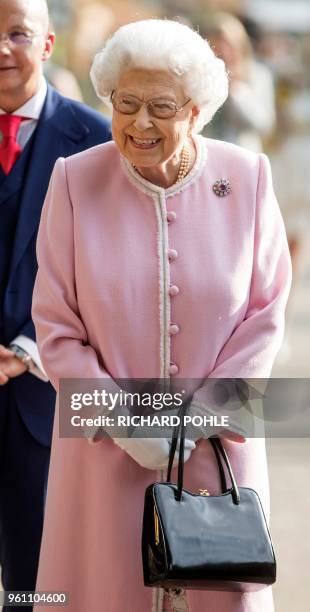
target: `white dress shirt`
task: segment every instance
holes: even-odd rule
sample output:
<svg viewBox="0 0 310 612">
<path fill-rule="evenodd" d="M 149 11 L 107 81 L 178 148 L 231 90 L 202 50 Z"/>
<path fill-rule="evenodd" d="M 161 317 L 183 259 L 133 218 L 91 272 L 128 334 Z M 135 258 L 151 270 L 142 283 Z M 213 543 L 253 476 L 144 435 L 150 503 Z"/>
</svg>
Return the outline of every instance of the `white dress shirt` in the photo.
<svg viewBox="0 0 310 612">
<path fill-rule="evenodd" d="M 36 128 L 41 112 L 45 102 L 47 91 L 47 84 L 45 79 L 42 75 L 38 92 L 22 106 L 11 114 L 28 118 L 21 123 L 17 136 L 17 141 L 23 150 Z M 46 382 L 49 380 L 43 367 L 39 354 L 37 344 L 31 339 L 23 335 L 20 335 L 14 339 L 11 344 L 15 344 L 27 352 L 31 357 L 33 362 L 33 366 L 30 366 L 30 372 L 37 377 Z M 6 114 L 6 112 L 0 108 L 0 114 Z"/>
<path fill-rule="evenodd" d="M 21 123 L 17 136 L 17 141 L 23 150 L 24 148 L 31 137 L 36 127 L 43 107 L 45 102 L 47 91 L 47 84 L 45 79 L 42 75 L 38 92 L 21 107 L 11 114 L 28 118 Z M 0 108 L 0 115 L 7 113 L 4 110 Z"/>
</svg>

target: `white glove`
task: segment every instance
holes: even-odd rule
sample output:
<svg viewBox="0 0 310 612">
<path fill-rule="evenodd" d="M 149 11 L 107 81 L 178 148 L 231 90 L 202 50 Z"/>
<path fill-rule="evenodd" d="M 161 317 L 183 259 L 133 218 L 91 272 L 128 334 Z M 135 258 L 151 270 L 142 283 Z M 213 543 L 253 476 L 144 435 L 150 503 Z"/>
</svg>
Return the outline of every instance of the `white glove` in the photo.
<svg viewBox="0 0 310 612">
<path fill-rule="evenodd" d="M 171 441 L 165 438 L 113 438 L 114 442 L 137 462 L 142 467 L 153 470 L 160 469 L 166 469 L 168 466 Z M 196 445 L 194 441 L 185 438 L 184 443 L 184 462 L 186 462 L 189 458 L 193 449 L 195 449 Z M 173 463 L 173 468 L 178 464 L 179 456 L 178 450 L 176 450 Z"/>
</svg>

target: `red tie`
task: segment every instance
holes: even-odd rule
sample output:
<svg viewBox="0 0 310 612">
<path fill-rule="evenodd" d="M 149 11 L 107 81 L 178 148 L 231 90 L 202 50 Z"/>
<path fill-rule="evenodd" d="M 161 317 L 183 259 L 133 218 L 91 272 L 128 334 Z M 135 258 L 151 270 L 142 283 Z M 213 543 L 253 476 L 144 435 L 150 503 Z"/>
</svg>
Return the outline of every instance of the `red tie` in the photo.
<svg viewBox="0 0 310 612">
<path fill-rule="evenodd" d="M 5 174 L 8 175 L 23 150 L 17 142 L 16 137 L 23 117 L 9 114 L 4 114 L 0 116 L 0 131 L 2 134 L 2 140 L 0 144 L 0 163 Z"/>
</svg>

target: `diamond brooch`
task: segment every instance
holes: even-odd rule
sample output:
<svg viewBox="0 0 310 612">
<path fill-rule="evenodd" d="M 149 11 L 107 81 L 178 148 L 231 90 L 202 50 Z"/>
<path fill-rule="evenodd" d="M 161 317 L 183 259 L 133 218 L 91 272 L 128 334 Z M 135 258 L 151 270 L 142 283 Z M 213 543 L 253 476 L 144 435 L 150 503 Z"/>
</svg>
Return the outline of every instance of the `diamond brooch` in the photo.
<svg viewBox="0 0 310 612">
<path fill-rule="evenodd" d="M 213 188 L 213 190 L 216 195 L 220 197 L 227 196 L 231 191 L 231 186 L 229 180 L 225 179 L 219 179 L 214 183 Z"/>
</svg>

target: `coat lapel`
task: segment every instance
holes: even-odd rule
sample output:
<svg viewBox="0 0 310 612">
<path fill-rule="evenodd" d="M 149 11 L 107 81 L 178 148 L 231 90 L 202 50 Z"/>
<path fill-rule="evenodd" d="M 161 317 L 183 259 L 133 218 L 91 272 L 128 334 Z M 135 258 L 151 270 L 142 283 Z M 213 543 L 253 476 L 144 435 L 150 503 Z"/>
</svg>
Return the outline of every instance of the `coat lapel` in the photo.
<svg viewBox="0 0 310 612">
<path fill-rule="evenodd" d="M 58 157 L 62 156 L 66 157 L 76 152 L 78 148 L 77 144 L 87 136 L 89 129 L 77 118 L 69 101 L 58 94 L 54 89 L 49 86 L 47 96 L 35 134 L 30 160 L 24 186 L 15 236 L 10 274 L 10 278 L 14 272 L 33 234 L 38 229 L 42 207 L 53 168 Z"/>
</svg>

